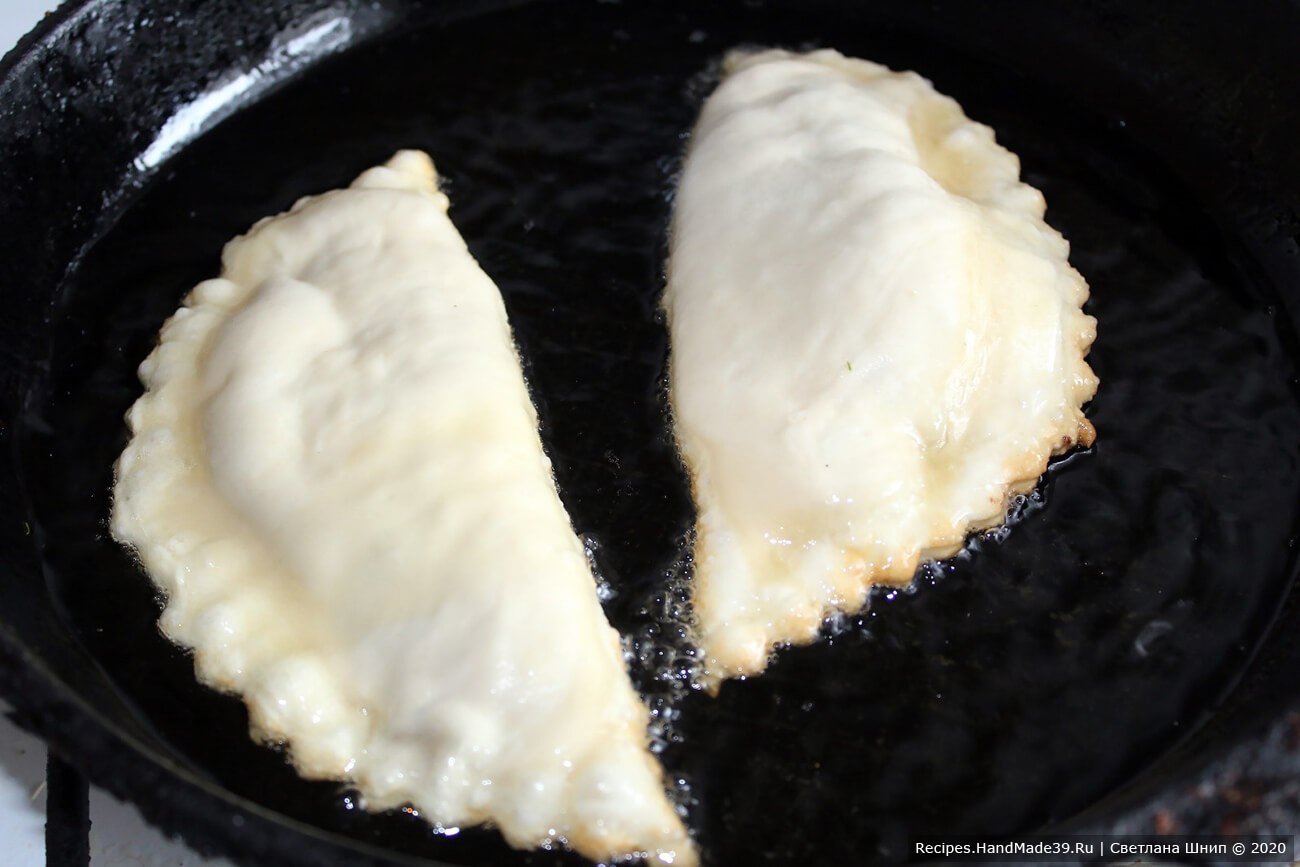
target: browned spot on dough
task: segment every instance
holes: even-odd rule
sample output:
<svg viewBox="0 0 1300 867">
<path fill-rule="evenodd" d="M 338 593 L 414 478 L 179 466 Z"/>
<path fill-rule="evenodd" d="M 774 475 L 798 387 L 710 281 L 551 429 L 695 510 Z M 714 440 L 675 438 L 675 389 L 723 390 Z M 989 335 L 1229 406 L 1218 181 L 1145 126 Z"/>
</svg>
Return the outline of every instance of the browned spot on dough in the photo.
<svg viewBox="0 0 1300 867">
<path fill-rule="evenodd" d="M 1077 437 L 1079 444 L 1086 448 L 1092 446 L 1096 439 L 1096 429 L 1088 419 L 1084 418 L 1080 420 Z"/>
</svg>

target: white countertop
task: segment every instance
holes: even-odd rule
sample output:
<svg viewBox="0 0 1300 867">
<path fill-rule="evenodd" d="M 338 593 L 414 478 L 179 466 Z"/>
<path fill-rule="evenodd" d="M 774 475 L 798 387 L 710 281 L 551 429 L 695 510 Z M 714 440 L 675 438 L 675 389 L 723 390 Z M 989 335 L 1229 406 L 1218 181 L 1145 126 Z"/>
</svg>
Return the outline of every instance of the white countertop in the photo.
<svg viewBox="0 0 1300 867">
<path fill-rule="evenodd" d="M 43 15 L 57 7 L 57 0 L 5 0 L 0 5 L 0 53 L 7 52 L 18 40 L 23 35 L 32 29 Z"/>
<path fill-rule="evenodd" d="M 44 829 L 46 749 L 42 742 L 17 728 L 6 716 L 9 706 L 0 701 L 0 837 L 5 867 L 42 867 L 45 863 Z M 234 867 L 226 860 L 205 859 L 146 825 L 136 810 L 92 786 L 89 807 L 91 823 L 90 848 L 92 864 L 101 867 Z M 0 0 L 0 55 L 7 51 L 46 14 L 58 5 L 57 0 Z"/>
</svg>

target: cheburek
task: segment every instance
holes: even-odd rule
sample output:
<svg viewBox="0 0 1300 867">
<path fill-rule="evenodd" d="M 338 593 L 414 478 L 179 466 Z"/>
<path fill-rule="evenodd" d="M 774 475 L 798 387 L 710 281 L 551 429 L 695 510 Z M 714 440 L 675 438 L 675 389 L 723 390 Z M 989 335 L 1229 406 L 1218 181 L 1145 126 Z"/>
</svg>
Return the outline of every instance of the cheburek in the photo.
<svg viewBox="0 0 1300 867">
<path fill-rule="evenodd" d="M 199 284 L 163 329 L 160 344 L 140 369 L 147 390 L 128 414 L 133 436 L 118 465 L 111 531 L 134 549 L 167 599 L 161 627 L 174 640 L 191 648 L 202 680 L 244 696 L 257 735 L 286 744 L 303 776 L 352 781 L 373 810 L 408 804 L 443 827 L 491 823 L 519 848 L 564 843 L 596 860 L 645 852 L 655 863 L 693 864 L 696 856 L 647 746 L 647 710 L 629 684 L 618 635 L 604 618 L 586 555 L 558 498 L 498 289 L 477 265 L 451 221 L 428 156 L 410 150 L 361 175 L 349 188 L 301 200 L 289 212 L 263 221 L 225 247 L 222 277 Z"/>
<path fill-rule="evenodd" d="M 667 287 L 663 300 L 671 331 L 670 393 L 676 436 L 693 481 L 697 508 L 693 602 L 708 682 L 760 672 L 777 644 L 810 642 L 829 612 L 860 610 L 870 585 L 907 583 L 921 561 L 957 552 L 970 531 L 1003 522 L 1010 495 L 1031 490 L 1051 457 L 1095 438 L 1082 409 L 1099 383 L 1084 359 L 1095 335 L 1095 320 L 1081 311 L 1089 287 L 1067 261 L 1068 243 L 1044 221 L 1044 196 L 1019 179 L 1019 160 L 922 77 L 824 50 L 801 55 L 773 50 L 729 56 L 722 82 L 704 105 L 690 142 L 674 205 Z"/>
</svg>

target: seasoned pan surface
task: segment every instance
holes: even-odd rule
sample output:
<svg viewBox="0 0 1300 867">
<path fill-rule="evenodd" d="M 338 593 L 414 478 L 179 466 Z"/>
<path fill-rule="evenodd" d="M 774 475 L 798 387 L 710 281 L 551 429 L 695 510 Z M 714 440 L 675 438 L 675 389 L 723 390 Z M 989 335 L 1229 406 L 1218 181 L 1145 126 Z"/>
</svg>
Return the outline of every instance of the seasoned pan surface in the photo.
<svg viewBox="0 0 1300 867">
<path fill-rule="evenodd" d="M 1065 826 L 1085 808 L 1104 815 L 1112 797 L 1212 716 L 1249 664 L 1290 590 L 1300 481 L 1300 408 L 1288 286 L 1255 258 L 1232 215 L 1217 211 L 1191 145 L 1147 133 L 1122 104 L 1096 101 L 1088 70 L 1033 69 L 953 30 L 863 20 L 835 5 L 794 12 L 760 4 L 626 3 L 538 3 L 509 9 L 403 10 L 403 23 L 313 66 L 124 185 L 110 192 L 95 235 L 49 293 L 38 335 L 12 384 L 15 481 L 41 572 L 17 576 L 48 588 L 49 624 L 87 665 L 79 692 L 96 725 L 129 738 L 152 761 L 237 805 L 250 804 L 282 838 L 340 836 L 386 851 L 459 864 L 579 864 L 564 852 L 516 853 L 481 828 L 438 836 L 409 814 L 367 815 L 344 786 L 300 781 L 277 752 L 249 742 L 242 703 L 197 686 L 188 657 L 159 636 L 153 586 L 105 532 L 112 463 L 126 441 L 122 415 L 140 391 L 134 372 L 186 290 L 217 271 L 221 244 L 301 196 L 339 185 L 401 146 L 428 149 L 445 177 L 454 220 L 506 297 L 562 496 L 608 587 L 607 612 L 633 648 L 633 676 L 657 713 L 653 733 L 711 863 L 851 863 L 905 860 L 914 836 L 932 833 L 1015 833 Z M 690 648 L 678 635 L 692 506 L 669 436 L 663 395 L 667 337 L 656 314 L 674 176 L 687 134 L 724 50 L 740 44 L 826 46 L 923 73 L 1023 158 L 1025 178 L 1046 193 L 1049 219 L 1072 243 L 1072 261 L 1091 283 L 1099 334 L 1090 359 L 1103 384 L 1089 412 L 1100 433 L 1097 446 L 1056 463 L 1008 529 L 974 538 L 962 556 L 923 570 L 911 590 L 873 594 L 869 613 L 830 623 L 818 645 L 785 651 L 763 678 L 727 684 L 716 699 L 689 689 Z"/>
</svg>

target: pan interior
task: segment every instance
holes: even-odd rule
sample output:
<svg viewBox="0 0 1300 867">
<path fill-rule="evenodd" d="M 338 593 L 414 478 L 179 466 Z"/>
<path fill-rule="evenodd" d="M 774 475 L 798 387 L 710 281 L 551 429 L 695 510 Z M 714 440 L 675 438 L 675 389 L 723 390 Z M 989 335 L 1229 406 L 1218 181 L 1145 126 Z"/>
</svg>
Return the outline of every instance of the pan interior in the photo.
<svg viewBox="0 0 1300 867">
<path fill-rule="evenodd" d="M 140 392 L 134 370 L 187 289 L 218 271 L 222 243 L 300 196 L 337 186 L 402 146 L 428 149 L 445 177 L 454 220 L 505 295 L 563 498 L 609 589 L 608 614 L 634 647 L 634 676 L 656 710 L 655 737 L 712 863 L 848 863 L 901 861 L 918 833 L 1031 831 L 1066 819 L 1131 779 L 1206 716 L 1240 675 L 1288 587 L 1300 484 L 1300 424 L 1293 339 L 1270 294 L 1242 261 L 1230 230 L 1216 224 L 1154 145 L 1128 136 L 1120 119 L 990 58 L 886 29 L 846 30 L 832 17 L 766 7 L 672 3 L 583 5 L 581 15 L 556 15 L 546 4 L 410 29 L 349 51 L 230 118 L 172 158 L 87 253 L 58 297 L 47 398 L 32 407 L 22 432 L 25 476 L 45 553 L 46 577 L 70 627 L 120 693 L 126 718 L 175 758 L 231 792 L 292 818 L 401 851 L 460 864 L 580 864 L 564 852 L 514 853 L 487 830 L 438 835 L 406 813 L 365 814 L 344 787 L 301 781 L 276 752 L 250 743 L 243 704 L 196 685 L 188 657 L 159 636 L 153 587 L 106 533 L 112 463 L 126 442 L 122 414 Z M 1103 384 L 1089 412 L 1100 433 L 1097 446 L 1056 464 L 1011 530 L 976 538 L 961 557 L 923 571 L 912 591 L 874 594 L 868 614 L 828 625 L 825 641 L 783 652 L 763 678 L 727 684 L 715 699 L 684 688 L 687 648 L 666 626 L 679 611 L 691 503 L 670 439 L 662 397 L 667 338 L 656 314 L 673 177 L 689 130 L 724 50 L 741 43 L 831 47 L 925 74 L 1022 157 L 1026 179 L 1046 193 L 1049 219 L 1073 244 L 1072 261 L 1091 283 L 1099 334 L 1090 359 Z"/>
</svg>

